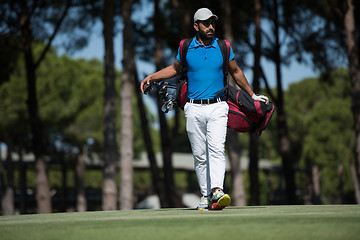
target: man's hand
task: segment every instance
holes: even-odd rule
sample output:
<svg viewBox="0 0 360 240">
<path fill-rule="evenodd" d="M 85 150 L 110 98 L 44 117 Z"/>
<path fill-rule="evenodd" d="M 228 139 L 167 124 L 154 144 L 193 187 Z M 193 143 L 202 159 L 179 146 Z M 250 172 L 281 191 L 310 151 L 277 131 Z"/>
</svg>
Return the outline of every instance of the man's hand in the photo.
<svg viewBox="0 0 360 240">
<path fill-rule="evenodd" d="M 251 97 L 252 97 L 253 100 L 257 101 L 261 101 L 266 103 L 267 105 L 269 102 L 269 101 L 268 97 L 267 97 L 263 95 L 258 95 L 254 93 Z"/>
<path fill-rule="evenodd" d="M 146 93 L 145 89 L 149 86 L 151 82 L 156 82 L 171 78 L 176 76 L 176 74 L 180 72 L 180 61 L 179 63 L 176 59 L 175 62 L 171 65 L 152 74 L 146 77 L 140 84 L 140 89 L 143 94 L 147 94 Z"/>
<path fill-rule="evenodd" d="M 150 87 L 151 79 L 151 75 L 147 76 L 140 84 L 140 89 L 143 94 L 146 94 L 145 89 L 148 87 Z"/>
</svg>

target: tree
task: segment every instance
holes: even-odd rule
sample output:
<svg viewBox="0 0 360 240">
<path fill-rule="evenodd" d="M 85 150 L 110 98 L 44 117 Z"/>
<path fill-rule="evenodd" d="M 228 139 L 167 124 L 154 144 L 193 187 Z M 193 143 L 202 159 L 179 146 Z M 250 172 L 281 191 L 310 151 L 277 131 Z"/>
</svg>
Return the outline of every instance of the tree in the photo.
<svg viewBox="0 0 360 240">
<path fill-rule="evenodd" d="M 10 6 L 13 12 L 17 14 L 19 24 L 21 31 L 21 35 L 26 66 L 28 99 L 27 102 L 29 121 L 31 126 L 33 151 L 36 159 L 37 185 L 36 197 L 38 206 L 38 213 L 47 213 L 51 212 L 51 197 L 49 189 L 49 183 L 46 171 L 46 165 L 44 157 L 43 137 L 42 133 L 43 129 L 42 122 L 39 116 L 38 103 L 36 92 L 36 70 L 50 47 L 52 41 L 55 36 L 60 25 L 66 15 L 70 5 L 70 1 L 67 2 L 52 35 L 49 39 L 46 46 L 43 51 L 38 60 L 34 60 L 33 56 L 32 47 L 33 36 L 31 23 L 32 15 L 37 6 L 34 4 L 31 9 L 26 1 L 22 1 L 16 6 L 12 4 Z"/>
<path fill-rule="evenodd" d="M 105 97 L 104 106 L 104 142 L 105 150 L 104 159 L 105 161 L 102 192 L 103 190 L 102 202 L 103 200 L 102 209 L 105 210 L 115 210 L 117 207 L 117 193 L 116 174 L 118 154 L 117 153 L 116 130 L 116 103 L 115 78 L 114 55 L 114 48 L 113 44 L 114 32 L 114 0 L 105 0 L 103 7 L 103 24 L 104 28 L 103 33 L 105 41 L 105 48 L 104 65 L 105 73 L 104 78 L 105 88 L 104 99 Z"/>
<path fill-rule="evenodd" d="M 165 204 L 164 202 L 165 207 L 180 207 L 182 203 L 180 199 L 177 195 L 175 189 L 174 172 L 172 164 L 172 147 L 173 141 L 172 142 L 171 132 L 165 114 L 161 109 L 162 103 L 158 94 L 157 97 L 157 110 L 159 118 L 160 126 L 160 131 L 161 145 L 163 156 L 164 185 L 165 191 Z M 159 5 L 159 0 L 155 0 L 154 5 L 155 10 L 154 13 L 154 29 L 155 45 L 154 54 L 156 71 L 157 71 L 163 68 L 163 46 L 162 42 L 163 28 L 163 23 Z"/>
<path fill-rule="evenodd" d="M 40 65 L 37 71 L 37 92 L 39 100 L 39 115 L 43 122 L 44 130 L 44 138 L 47 142 L 45 151 L 52 162 L 55 155 L 60 156 L 65 155 L 59 153 L 77 148 L 81 157 L 82 146 L 85 144 L 87 138 L 91 137 L 100 142 L 102 141 L 96 131 L 102 128 L 101 124 L 101 96 L 98 91 L 102 89 L 99 81 L 103 74 L 103 69 L 101 63 L 97 61 L 72 60 L 65 56 L 59 57 L 52 47 L 44 59 L 44 64 Z M 5 135 L 12 136 L 13 142 L 13 150 L 21 155 L 31 150 L 29 142 L 29 128 L 26 122 L 27 117 L 26 104 L 26 81 L 25 66 L 23 58 L 19 58 L 15 72 L 11 74 L 9 80 L 0 86 L 0 98 L 4 100 L 0 102 L 1 113 L 0 116 L 0 137 L 1 141 L 5 140 Z M 19 182 L 22 190 L 26 189 L 26 180 L 23 169 L 21 170 Z M 34 44 L 33 47 L 35 57 L 39 55 L 45 44 Z M 80 196 L 82 196 L 82 205 L 81 209 L 86 209 L 86 205 L 84 193 L 79 190 Z M 24 213 L 26 206 L 21 206 L 21 213 Z M 20 169 L 25 168 L 20 161 Z"/>
<path fill-rule="evenodd" d="M 10 33 L 6 33 L 0 32 L 0 47 L 1 45 L 0 52 L 0 64 L 2 67 L 0 71 L 0 85 L 8 81 L 9 81 L 10 76 L 16 68 L 16 64 L 18 61 L 19 56 L 21 51 L 19 47 L 21 43 L 19 42 L 20 40 L 18 36 L 14 34 Z M 7 14 L 3 14 L 2 11 L 6 11 L 0 7 L 0 15 L 4 16 Z M 0 16 L 0 18 L 0 23 L 2 20 Z"/>
<path fill-rule="evenodd" d="M 75 174 L 76 194 L 76 211 L 81 212 L 85 212 L 87 209 L 87 202 L 85 188 L 84 183 L 85 165 L 84 154 L 82 150 L 82 148 L 77 155 L 77 159 L 75 169 Z"/>
<path fill-rule="evenodd" d="M 92 24 L 85 16 L 88 14 L 80 11 L 76 12 L 76 5 L 72 5 L 70 0 L 54 5 L 52 1 L 29 1 L 19 0 L 17 1 L 6 1 L 6 3 L 0 5 L 1 9 L 3 22 L 3 29 L 12 35 L 19 36 L 19 41 L 21 44 L 21 49 L 24 55 L 27 77 L 27 86 L 28 100 L 26 101 L 28 112 L 28 120 L 31 130 L 32 151 L 35 155 L 36 160 L 37 180 L 37 189 L 36 193 L 39 213 L 46 213 L 51 211 L 51 196 L 49 192 L 49 184 L 46 172 L 46 164 L 44 159 L 46 142 L 43 136 L 43 122 L 39 115 L 39 109 L 37 93 L 37 71 L 42 62 L 49 50 L 55 37 L 60 32 L 64 32 L 69 31 L 74 32 L 74 28 Z M 72 43 L 77 46 L 83 46 L 86 42 L 85 38 L 80 36 L 79 39 L 77 34 L 72 34 L 70 38 Z M 33 44 L 38 40 L 43 40 L 45 44 L 39 55 L 34 55 L 33 50 Z M 80 14 L 72 14 L 67 17 L 70 7 L 74 7 L 74 13 L 82 13 Z M 74 21 L 78 23 L 75 26 Z M 62 25 L 65 20 L 66 24 Z"/>
<path fill-rule="evenodd" d="M 273 95 L 269 90 L 269 95 L 273 98 L 277 108 L 277 116 L 276 120 L 278 129 L 278 135 L 279 149 L 282 160 L 282 168 L 285 179 L 287 203 L 293 204 L 297 202 L 295 193 L 296 189 L 294 166 L 294 160 L 291 154 L 291 146 L 287 124 L 287 119 L 284 104 L 285 106 L 283 87 L 283 82 L 281 70 L 283 64 L 286 64 L 290 55 L 282 57 L 281 50 L 285 42 L 281 37 L 282 30 L 287 26 L 284 21 L 285 18 L 283 14 L 286 13 L 284 6 L 285 1 L 274 0 L 270 2 L 267 2 L 264 6 L 266 13 L 265 17 L 272 23 L 272 37 L 265 35 L 265 37 L 268 41 L 268 46 L 264 51 L 264 55 L 272 61 L 274 62 L 276 71 L 276 80 L 277 96 L 275 99 Z M 261 71 L 265 82 L 267 82 L 264 72 Z"/>
<path fill-rule="evenodd" d="M 157 164 L 154 150 L 153 141 L 150 133 L 149 122 L 147 115 L 147 109 L 145 108 L 140 89 L 140 83 L 137 74 L 135 62 L 134 63 L 135 89 L 137 97 L 137 103 L 140 116 L 141 124 L 141 128 L 143 137 L 143 141 L 146 149 L 150 167 L 152 182 L 155 192 L 159 197 L 160 202 L 160 206 L 165 206 L 165 199 L 164 184 L 160 175 L 160 170 Z"/>
<path fill-rule="evenodd" d="M 13 73 L 9 73 L 8 80 L 4 82 L 0 85 L 0 100 L 1 98 L 0 107 L 1 111 L 0 116 L 0 138 L 7 146 L 6 167 L 6 185 L 3 181 L 4 186 L 1 186 L 2 204 L 2 213 L 5 215 L 13 215 L 15 212 L 14 192 L 15 194 L 14 183 L 14 169 L 11 154 L 11 152 L 15 151 L 19 145 L 18 142 L 24 139 L 24 136 L 28 135 L 29 132 L 27 126 L 26 118 L 27 114 L 25 102 L 26 97 L 23 93 L 25 90 L 25 80 L 19 77 L 23 65 L 21 60 L 19 57 L 14 65 L 19 67 Z M 5 168 L 1 167 L 2 171 L 1 170 L 2 179 L 5 175 L 4 173 Z M 17 103 L 17 107 L 13 105 Z"/>
<path fill-rule="evenodd" d="M 165 3 L 165 9 L 162 10 L 159 1 L 154 1 L 154 15 L 149 17 L 148 21 L 144 26 L 143 23 L 136 23 L 136 29 L 135 48 L 138 58 L 151 62 L 154 58 L 156 68 L 159 69 L 163 67 L 165 62 L 174 62 L 173 58 L 169 59 L 164 56 L 164 51 L 169 47 L 175 52 L 178 46 L 179 40 L 189 36 L 189 28 L 191 21 L 191 13 L 189 9 L 191 6 L 188 1 L 179 1 L 176 0 Z M 150 136 L 145 113 L 142 106 L 142 98 L 138 97 L 139 110 L 142 117 L 142 126 L 147 153 L 150 163 L 150 167 L 156 192 L 160 198 L 161 207 L 180 206 L 180 199 L 175 192 L 174 179 L 174 171 L 172 165 L 172 151 L 189 151 L 189 146 L 186 133 L 181 120 L 182 115 L 180 110 L 175 108 L 175 115 L 173 119 L 169 119 L 161 110 L 161 100 L 157 98 L 158 107 L 157 111 L 159 116 L 161 145 L 163 153 L 164 174 L 159 174 L 161 171 L 157 169 L 156 161 L 151 143 L 153 142 Z M 154 44 L 148 45 L 154 42 L 148 39 L 154 37 L 155 39 Z M 166 17 L 170 21 L 163 21 Z M 149 94 L 150 96 L 155 97 L 155 94 Z"/>
<path fill-rule="evenodd" d="M 358 23 L 359 21 L 359 2 L 348 0 L 346 1 L 303 1 L 302 3 L 310 12 L 314 16 L 318 17 L 317 22 L 322 22 L 315 28 L 302 36 L 302 47 L 312 55 L 313 59 L 313 64 L 318 68 L 322 70 L 327 70 L 336 67 L 336 64 L 343 64 L 345 59 L 342 57 L 347 56 L 350 74 L 350 81 L 352 85 L 351 91 L 352 101 L 352 107 L 354 122 L 354 129 L 356 133 L 355 139 L 356 143 L 354 148 L 356 153 L 354 168 L 358 165 L 356 171 L 353 171 L 356 176 L 353 177 L 355 186 L 359 186 L 360 176 L 360 110 L 360 99 L 359 95 L 360 91 L 359 48 L 359 33 L 360 28 Z M 360 203 L 360 187 L 356 187 L 355 193 L 358 203 Z"/>
<path fill-rule="evenodd" d="M 64 55 L 60 58 L 56 56 L 56 52 L 51 52 L 45 59 L 43 64 L 39 67 L 38 74 L 38 89 L 39 103 L 41 107 L 40 111 L 40 115 L 44 122 L 45 139 L 48 139 L 48 146 L 47 151 L 52 162 L 56 156 L 74 156 L 74 162 L 67 162 L 67 166 L 74 166 L 76 190 L 76 211 L 86 211 L 87 207 L 86 195 L 84 181 L 84 176 L 86 172 L 86 168 L 84 160 L 84 156 L 88 151 L 83 149 L 87 146 L 88 138 L 93 140 L 92 148 L 96 147 L 95 151 L 102 151 L 102 147 L 104 139 L 101 129 L 103 129 L 103 116 L 102 111 L 103 97 L 101 93 L 104 89 L 104 85 L 101 81 L 104 74 L 103 65 L 100 61 L 96 60 L 87 61 L 83 60 L 74 60 Z M 66 196 L 62 197 L 66 200 Z"/>
<path fill-rule="evenodd" d="M 7 175 L 6 173 L 7 179 L 7 185 L 4 191 L 2 191 L 2 196 L 3 196 L 1 200 L 2 210 L 3 215 L 13 215 L 15 214 L 14 193 L 15 192 L 14 185 L 14 167 L 12 159 L 12 155 L 13 147 L 12 139 L 8 139 L 6 142 L 8 151 L 7 150 L 6 163 L 7 167 L 6 165 Z M 1 170 L 0 171 L 2 172 L 3 167 L 1 166 L 0 165 Z"/>
<path fill-rule="evenodd" d="M 249 165 L 250 181 L 250 205 L 259 205 L 260 201 L 259 196 L 259 178 L 258 176 L 259 168 L 258 164 L 259 160 L 258 153 L 259 137 L 256 132 L 254 133 L 250 133 L 250 161 Z M 253 92 L 260 92 L 260 73 L 261 73 L 260 69 L 261 47 L 261 16 L 262 8 L 260 0 L 254 0 L 254 7 L 255 35 L 255 44 L 253 48 L 254 56 L 253 79 Z"/>
<path fill-rule="evenodd" d="M 317 78 L 306 79 L 296 84 L 292 84 L 286 94 L 289 129 L 292 129 L 290 136 L 292 143 L 297 147 L 293 154 L 300 159 L 298 167 L 305 170 L 303 175 L 300 171 L 299 178 L 301 183 L 298 188 L 303 192 L 304 202 L 308 204 L 333 203 L 345 203 L 354 202 L 353 198 L 349 198 L 349 193 L 355 190 L 351 188 L 350 165 L 350 160 L 354 155 L 352 151 L 354 144 L 353 138 L 355 133 L 351 130 L 351 112 L 350 108 L 351 100 L 349 95 L 350 85 L 348 79 L 348 75 L 345 69 L 336 69 Z M 322 79 L 326 75 L 326 81 Z"/>
<path fill-rule="evenodd" d="M 360 188 L 359 184 L 360 178 L 360 60 L 359 41 L 356 40 L 356 33 L 359 37 L 359 31 L 356 31 L 355 18 L 355 14 L 354 3 L 350 0 L 346 0 L 347 7 L 344 15 L 344 25 L 346 36 L 346 40 L 347 54 L 349 63 L 350 79 L 351 85 L 352 107 L 354 122 L 355 134 L 356 132 L 355 141 L 355 147 L 357 166 L 358 164 L 357 173 L 357 182 L 355 171 L 353 171 L 354 178 L 355 193 L 356 199 L 358 204 L 360 204 Z M 351 163 L 353 168 L 355 167 L 353 163 Z M 357 26 L 357 30 L 360 28 Z"/>
<path fill-rule="evenodd" d="M 132 161 L 133 157 L 133 110 L 132 104 L 133 82 L 133 75 L 134 71 L 131 59 L 133 58 L 132 33 L 132 24 L 131 17 L 133 0 L 123 1 L 122 6 L 122 15 L 124 24 L 123 35 L 123 68 L 121 90 L 121 131 L 120 135 L 121 141 L 121 146 L 120 150 L 121 158 L 121 171 L 120 204 L 120 209 L 124 210 L 133 208 L 133 183 L 132 179 L 133 175 Z"/>
<path fill-rule="evenodd" d="M 140 84 L 138 76 L 138 70 L 135 61 L 135 55 L 132 59 L 135 79 L 135 91 L 136 93 L 138 110 L 141 122 L 141 128 L 140 128 L 148 158 L 150 166 L 151 177 L 153 186 L 155 192 L 159 197 L 161 207 L 166 206 L 166 194 L 164 188 L 164 182 L 162 176 L 161 171 L 158 166 L 155 154 L 155 148 L 153 138 L 151 134 L 151 130 L 149 118 L 148 116 L 150 113 L 144 104 L 143 95 L 140 90 Z M 138 48 L 136 47 L 142 47 L 144 43 L 140 43 L 137 41 L 146 41 L 145 46 L 147 43 L 147 37 L 148 33 L 146 27 L 139 27 L 135 33 L 136 34 L 135 41 L 135 52 Z M 142 58 L 147 59 L 147 55 L 149 55 L 145 49 L 143 49 L 135 54 Z M 136 24 L 137 27 L 142 24 Z M 142 50 L 146 51 L 145 55 Z"/>
<path fill-rule="evenodd" d="M 232 184 L 232 201 L 235 206 L 246 206 L 246 197 L 245 190 L 243 173 L 243 169 L 241 169 L 241 158 L 240 160 L 241 152 L 241 148 L 239 143 L 238 134 L 234 129 L 228 128 L 226 144 L 227 144 L 227 149 L 231 166 Z M 231 26 L 231 5 L 229 0 L 227 0 L 222 4 L 223 20 L 224 36 L 232 45 L 234 41 L 233 32 Z M 231 76 L 228 76 L 229 84 L 235 87 L 235 83 Z"/>
</svg>

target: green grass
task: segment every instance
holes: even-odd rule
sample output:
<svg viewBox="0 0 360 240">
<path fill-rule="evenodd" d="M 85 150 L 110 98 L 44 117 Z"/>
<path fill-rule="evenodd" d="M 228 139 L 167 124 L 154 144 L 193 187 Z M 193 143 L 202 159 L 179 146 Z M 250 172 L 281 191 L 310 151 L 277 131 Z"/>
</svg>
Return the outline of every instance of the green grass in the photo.
<svg viewBox="0 0 360 240">
<path fill-rule="evenodd" d="M 360 239 L 360 205 L 336 205 L 322 206 L 270 206 L 248 207 L 230 207 L 220 211 L 213 211 L 203 212 L 192 209 L 169 209 L 97 212 L 49 214 L 38 215 L 0 216 L 0 240 L 17 239 L 36 240 L 47 239 L 75 240 L 110 239 L 142 239 L 147 240 L 172 239 L 252 239 L 284 239 L 288 240 L 305 239 L 342 239 Z"/>
</svg>

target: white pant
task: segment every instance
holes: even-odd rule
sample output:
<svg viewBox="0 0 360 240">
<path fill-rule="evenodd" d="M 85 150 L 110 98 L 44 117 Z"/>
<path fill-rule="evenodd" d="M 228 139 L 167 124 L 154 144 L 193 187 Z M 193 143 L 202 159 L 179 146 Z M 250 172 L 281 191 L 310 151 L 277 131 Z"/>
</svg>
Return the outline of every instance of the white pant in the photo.
<svg viewBox="0 0 360 240">
<path fill-rule="evenodd" d="M 208 196 L 213 188 L 223 188 L 225 173 L 225 143 L 227 128 L 228 105 L 225 101 L 211 104 L 204 104 L 186 103 L 184 109 L 186 120 L 186 127 L 194 158 L 194 164 L 199 184 L 201 194 L 204 196 Z"/>
</svg>

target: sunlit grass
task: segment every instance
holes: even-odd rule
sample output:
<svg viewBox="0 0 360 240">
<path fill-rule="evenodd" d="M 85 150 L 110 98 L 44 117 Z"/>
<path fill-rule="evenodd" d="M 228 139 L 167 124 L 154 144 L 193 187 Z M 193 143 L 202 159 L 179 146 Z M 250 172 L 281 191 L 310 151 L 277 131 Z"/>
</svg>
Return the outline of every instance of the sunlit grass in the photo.
<svg viewBox="0 0 360 240">
<path fill-rule="evenodd" d="M 0 239 L 4 240 L 11 239 L 25 239 L 30 240 L 47 239 L 83 239 L 87 240 L 96 239 L 196 239 L 300 239 L 359 239 L 360 233 L 360 206 L 354 205 L 338 205 L 334 206 L 270 206 L 248 207 L 229 207 L 222 211 L 213 211 L 203 212 L 192 209 L 169 209 L 97 212 L 49 214 L 41 215 L 0 216 Z"/>
</svg>

